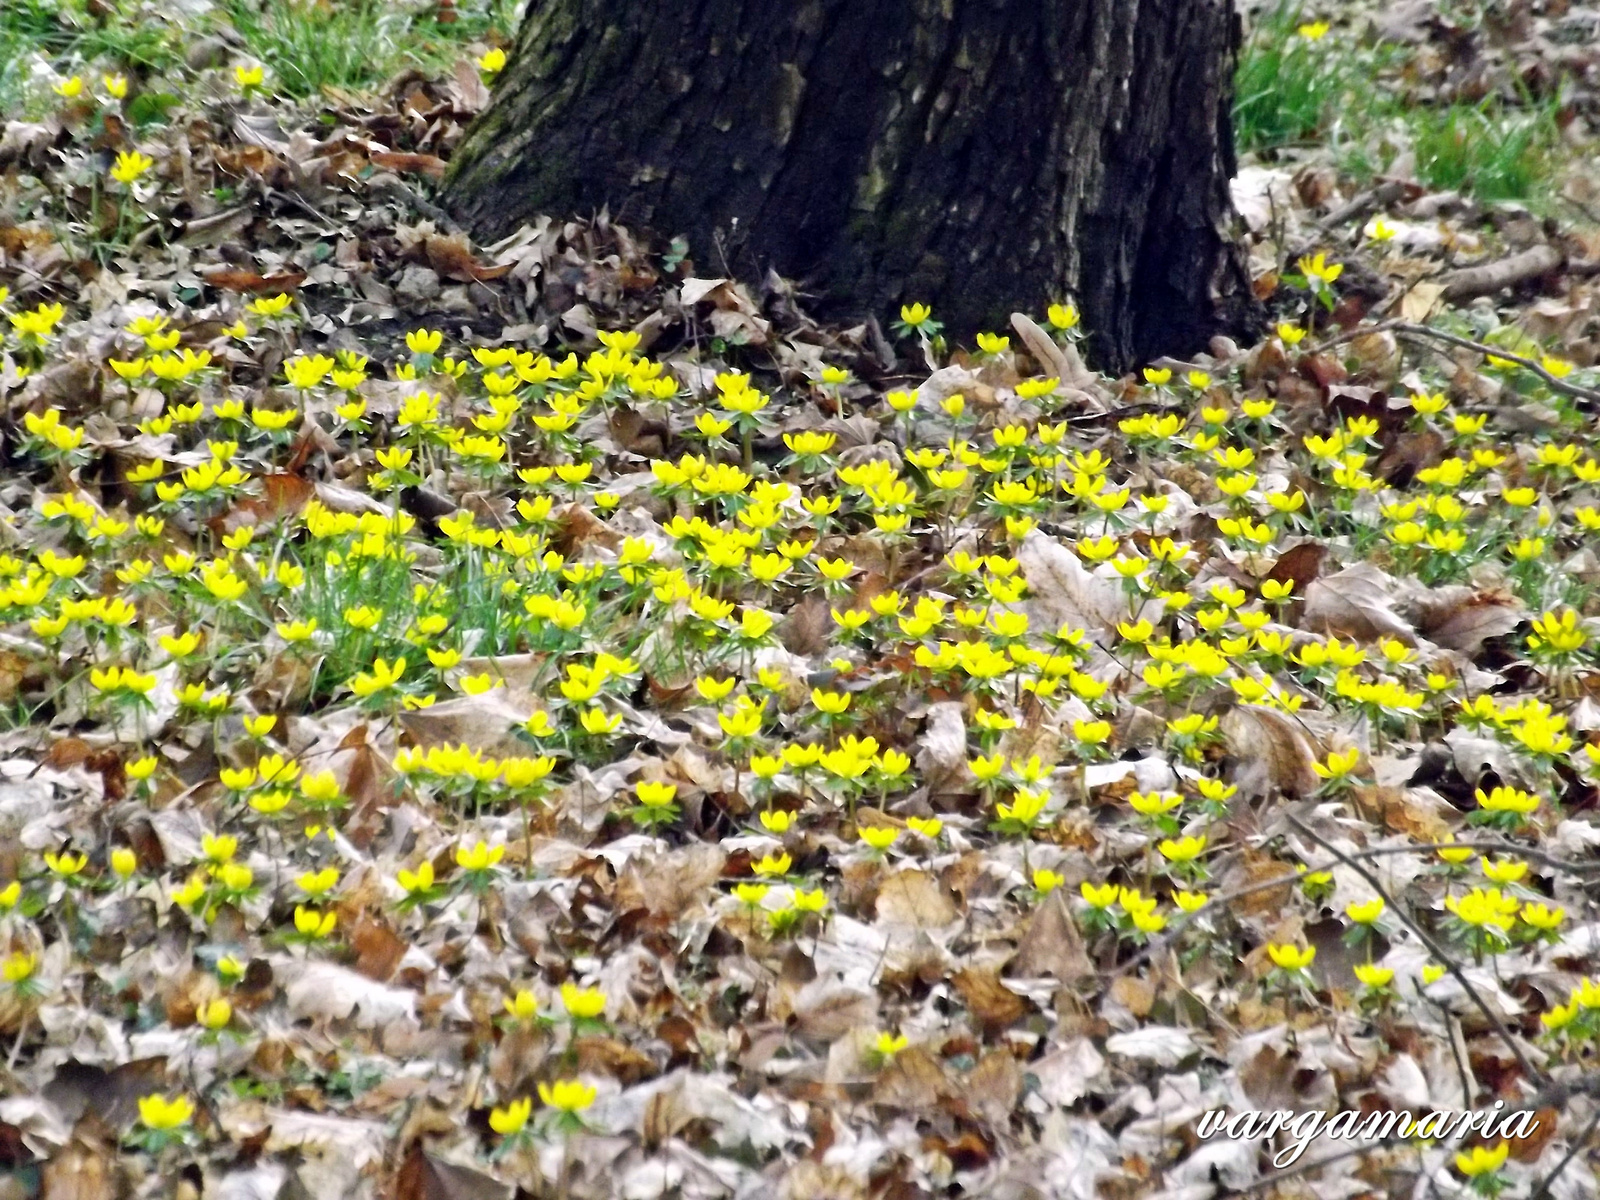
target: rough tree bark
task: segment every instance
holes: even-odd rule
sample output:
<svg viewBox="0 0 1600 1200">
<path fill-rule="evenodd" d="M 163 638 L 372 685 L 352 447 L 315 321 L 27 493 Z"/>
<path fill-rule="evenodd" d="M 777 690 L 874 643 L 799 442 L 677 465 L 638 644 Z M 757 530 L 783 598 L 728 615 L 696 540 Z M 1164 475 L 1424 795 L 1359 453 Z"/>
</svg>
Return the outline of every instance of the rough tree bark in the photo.
<svg viewBox="0 0 1600 1200">
<path fill-rule="evenodd" d="M 1084 313 L 1092 357 L 1110 367 L 1201 349 L 1215 332 L 1246 333 L 1256 318 L 1247 271 L 1231 239 L 1231 78 L 1239 31 L 1229 0 L 532 0 L 492 103 L 459 146 L 447 184 L 447 206 L 482 237 L 499 237 L 533 214 L 609 211 L 619 222 L 687 236 L 701 273 L 747 273 L 769 266 L 827 298 L 823 310 L 842 316 L 893 312 L 903 301 L 928 301 L 954 334 L 1007 327 L 1008 313 L 1071 297 Z"/>
</svg>

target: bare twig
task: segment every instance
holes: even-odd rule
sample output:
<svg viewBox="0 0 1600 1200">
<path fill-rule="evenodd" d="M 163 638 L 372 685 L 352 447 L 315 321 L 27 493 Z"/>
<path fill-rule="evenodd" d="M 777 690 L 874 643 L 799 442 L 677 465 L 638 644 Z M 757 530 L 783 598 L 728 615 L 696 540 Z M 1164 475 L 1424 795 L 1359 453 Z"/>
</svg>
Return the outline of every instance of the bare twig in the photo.
<svg viewBox="0 0 1600 1200">
<path fill-rule="evenodd" d="M 1600 874 L 1600 862 L 1586 863 L 1563 859 L 1534 848 L 1503 841 L 1456 841 L 1417 845 L 1371 847 L 1355 853 L 1354 858 L 1369 859 L 1399 854 L 1424 854 L 1440 850 L 1469 849 L 1482 853 L 1512 854 L 1558 869 L 1580 874 Z M 1205 908 L 1194 914 L 1175 913 L 1162 935 L 1149 943 L 1126 962 L 1115 967 L 1113 977 L 1127 973 L 1176 940 L 1193 920 L 1208 909 L 1212 911 L 1234 900 L 1276 887 L 1289 885 L 1330 865 L 1309 866 L 1212 897 Z"/>
<path fill-rule="evenodd" d="M 1285 818 L 1293 827 L 1335 857 L 1337 861 L 1359 874 L 1401 921 L 1405 923 L 1429 951 L 1457 981 L 1513 1055 L 1526 1078 L 1541 1085 L 1549 1082 L 1548 1077 L 1531 1062 L 1502 1020 L 1467 979 L 1461 968 L 1408 912 L 1393 900 L 1369 870 L 1335 847 L 1291 813 Z"/>
<path fill-rule="evenodd" d="M 1597 1106 L 1594 1114 L 1581 1134 L 1574 1139 L 1566 1154 L 1546 1176 L 1540 1180 L 1531 1193 L 1528 1200 L 1541 1200 L 1550 1194 L 1551 1186 L 1578 1154 L 1590 1145 L 1591 1140 L 1600 1124 L 1600 1106 Z"/>
<path fill-rule="evenodd" d="M 1514 363 L 1535 374 L 1552 390 L 1600 404 L 1600 391 L 1569 383 L 1552 374 L 1538 362 L 1500 348 L 1401 319 L 1393 319 L 1369 326 L 1359 326 L 1324 340 L 1306 352 L 1315 354 L 1367 335 L 1392 331 L 1400 337 L 1415 341 L 1437 341 Z"/>
<path fill-rule="evenodd" d="M 1456 302 L 1494 293 L 1504 288 L 1544 276 L 1561 269 L 1565 262 L 1565 256 L 1556 246 L 1541 244 L 1505 258 L 1448 272 L 1439 281 L 1444 290 L 1441 298 L 1448 302 Z"/>
</svg>

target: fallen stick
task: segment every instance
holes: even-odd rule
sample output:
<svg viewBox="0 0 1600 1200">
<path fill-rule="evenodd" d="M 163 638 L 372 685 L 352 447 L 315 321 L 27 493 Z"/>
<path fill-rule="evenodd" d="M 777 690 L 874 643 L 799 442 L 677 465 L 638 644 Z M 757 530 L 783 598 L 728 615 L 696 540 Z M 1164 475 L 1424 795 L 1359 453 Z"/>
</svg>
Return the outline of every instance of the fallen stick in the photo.
<svg viewBox="0 0 1600 1200">
<path fill-rule="evenodd" d="M 1414 341 L 1437 341 L 1511 362 L 1537 375 L 1551 390 L 1600 404 L 1600 391 L 1569 383 L 1554 375 L 1538 362 L 1500 348 L 1401 319 L 1391 319 L 1369 326 L 1358 326 L 1329 338 L 1306 350 L 1305 355 L 1315 355 L 1339 345 L 1372 334 L 1394 331 L 1399 337 Z"/>
<path fill-rule="evenodd" d="M 1440 278 L 1444 290 L 1440 298 L 1448 302 L 1457 302 L 1495 293 L 1502 289 L 1537 278 L 1560 269 L 1565 264 L 1565 255 L 1553 245 L 1542 244 L 1506 258 L 1449 272 Z"/>
<path fill-rule="evenodd" d="M 1472 985 L 1461 968 L 1411 915 L 1394 901 L 1371 872 L 1350 856 L 1341 851 L 1292 814 L 1287 814 L 1286 819 L 1291 826 L 1362 878 L 1396 917 L 1406 925 L 1438 963 L 1443 965 L 1463 990 L 1513 1056 L 1526 1079 L 1535 1084 L 1547 1085 L 1550 1081 L 1547 1075 L 1530 1061 L 1513 1035 L 1499 1016 Z"/>
</svg>

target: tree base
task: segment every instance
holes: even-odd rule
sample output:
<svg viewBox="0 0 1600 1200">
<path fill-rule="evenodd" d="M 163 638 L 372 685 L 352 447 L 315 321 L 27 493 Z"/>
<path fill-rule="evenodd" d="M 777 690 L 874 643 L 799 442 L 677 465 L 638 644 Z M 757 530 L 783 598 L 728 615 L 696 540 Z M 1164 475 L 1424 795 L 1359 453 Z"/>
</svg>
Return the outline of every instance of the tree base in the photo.
<svg viewBox="0 0 1600 1200">
<path fill-rule="evenodd" d="M 447 182 L 446 205 L 482 237 L 498 237 L 539 212 L 610 211 L 619 222 L 687 238 L 703 270 L 753 277 L 770 267 L 819 298 L 819 313 L 844 318 L 893 313 L 905 302 L 928 302 L 953 336 L 1007 328 L 1009 313 L 1073 299 L 1083 314 L 1091 360 L 1108 369 L 1201 350 L 1216 332 L 1245 337 L 1261 324 L 1243 258 L 1233 242 L 1231 81 L 1239 27 L 1226 0 L 815 0 L 775 6 L 742 0 L 534 0 L 492 103 L 460 145 Z"/>
</svg>

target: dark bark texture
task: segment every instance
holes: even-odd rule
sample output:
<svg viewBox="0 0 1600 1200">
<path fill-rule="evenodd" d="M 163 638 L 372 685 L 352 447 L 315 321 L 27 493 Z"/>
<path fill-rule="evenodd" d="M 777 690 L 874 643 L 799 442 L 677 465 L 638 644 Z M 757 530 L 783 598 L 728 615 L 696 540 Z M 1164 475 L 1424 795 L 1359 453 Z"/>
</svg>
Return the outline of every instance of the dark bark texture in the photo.
<svg viewBox="0 0 1600 1200">
<path fill-rule="evenodd" d="M 1083 312 L 1093 359 L 1110 368 L 1201 349 L 1216 332 L 1247 333 L 1256 318 L 1247 271 L 1231 239 L 1231 80 L 1239 30 L 1228 0 L 533 0 L 491 104 L 459 148 L 447 184 L 447 206 L 482 238 L 500 236 L 536 213 L 583 214 L 608 206 L 615 221 L 688 238 L 701 274 L 774 269 L 822 297 L 821 312 L 842 317 L 892 313 L 902 302 L 928 301 L 953 334 L 1006 329 L 1009 312 L 1072 298 Z"/>
</svg>

